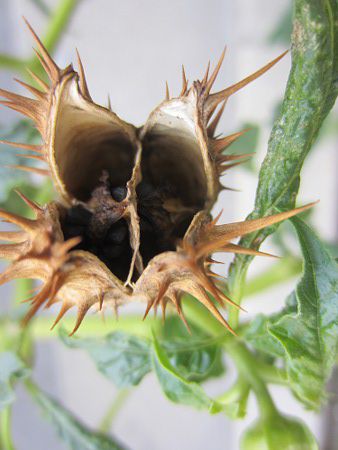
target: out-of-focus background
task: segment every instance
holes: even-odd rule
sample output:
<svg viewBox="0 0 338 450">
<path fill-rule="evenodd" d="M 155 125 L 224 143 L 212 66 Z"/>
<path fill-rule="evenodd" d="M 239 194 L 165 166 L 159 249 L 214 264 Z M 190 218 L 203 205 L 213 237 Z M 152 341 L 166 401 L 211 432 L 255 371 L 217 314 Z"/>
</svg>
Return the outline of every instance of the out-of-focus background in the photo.
<svg viewBox="0 0 338 450">
<path fill-rule="evenodd" d="M 123 0 L 81 0 L 54 55 L 58 64 L 63 67 L 75 60 L 75 47 L 79 49 L 86 72 L 90 91 L 94 100 L 106 106 L 109 93 L 113 110 L 126 120 L 141 126 L 151 111 L 164 98 L 166 79 L 173 94 L 179 93 L 181 85 L 181 63 L 185 64 L 187 76 L 191 81 L 202 77 L 209 59 L 215 65 L 225 44 L 228 49 L 224 64 L 214 88 L 219 89 L 247 75 L 278 55 L 289 46 L 291 0 L 207 0 Z M 222 415 L 210 416 L 206 413 L 171 404 L 162 394 L 153 375 L 149 375 L 131 394 L 113 424 L 113 433 L 133 450 L 205 450 L 237 450 L 240 433 L 257 416 L 254 400 L 249 401 L 249 415 L 242 421 L 232 422 Z M 290 57 L 286 56 L 280 63 L 229 101 L 219 129 L 229 134 L 250 125 L 252 141 L 243 141 L 242 153 L 257 151 L 251 165 L 233 170 L 225 176 L 225 184 L 241 192 L 222 192 L 214 212 L 224 209 L 223 221 L 242 220 L 253 208 L 258 168 L 266 152 L 268 139 L 275 113 L 284 91 L 290 66 Z M 85 353 L 65 348 L 54 332 L 49 339 L 37 343 L 35 378 L 43 389 L 58 399 L 87 425 L 96 427 L 116 394 L 115 387 L 99 374 Z M 325 240 L 333 242 L 337 237 L 337 162 L 337 134 L 332 117 L 327 121 L 323 133 L 304 166 L 299 203 L 321 199 L 313 214 L 312 222 Z M 46 14 L 31 0 L 0 0 L 0 51 L 17 55 L 30 54 L 33 42 L 21 18 L 23 14 L 42 37 L 47 21 Z M 18 450 L 58 450 L 64 448 L 50 425 L 41 419 L 37 408 L 19 387 L 14 408 L 14 439 Z M 319 440 L 326 433 L 324 415 L 320 417 L 303 409 L 285 389 L 275 387 L 272 391 L 281 410 L 304 419 Z M 271 312 L 279 309 L 285 298 L 296 283 L 295 279 L 258 296 L 252 296 L 244 306 L 248 311 L 248 317 L 259 312 Z M 10 128 L 19 116 L 1 107 L 0 124 L 3 130 Z M 3 88 L 17 91 L 10 71 L 0 71 L 0 84 Z M 224 379 L 208 382 L 207 391 L 216 394 L 224 390 Z M 250 276 L 263 270 L 269 262 L 257 258 L 251 267 Z M 9 287 L 1 288 L 3 308 L 9 295 Z M 273 252 L 274 246 L 270 238 L 262 248 Z M 52 11 L 58 2 L 54 0 L 45 3 Z M 291 240 L 290 245 L 298 245 Z"/>
</svg>

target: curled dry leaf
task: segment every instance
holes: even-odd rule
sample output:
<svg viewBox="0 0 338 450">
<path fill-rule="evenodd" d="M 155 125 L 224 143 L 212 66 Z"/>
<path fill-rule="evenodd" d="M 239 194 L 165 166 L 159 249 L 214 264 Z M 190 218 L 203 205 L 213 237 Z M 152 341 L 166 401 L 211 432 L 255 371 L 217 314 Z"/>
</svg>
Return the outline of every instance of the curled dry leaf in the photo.
<svg viewBox="0 0 338 450">
<path fill-rule="evenodd" d="M 147 305 L 145 315 L 153 308 L 161 307 L 164 315 L 167 303 L 173 304 L 182 319 L 181 296 L 188 292 L 209 309 L 212 314 L 231 331 L 230 327 L 209 296 L 213 297 L 220 306 L 236 303 L 219 290 L 211 271 L 212 254 L 219 251 L 257 255 L 261 253 L 232 244 L 232 239 L 291 217 L 309 206 L 255 220 L 222 225 L 210 213 L 220 191 L 226 188 L 220 184 L 220 176 L 249 155 L 232 155 L 224 152 L 244 132 L 240 132 L 224 137 L 215 137 L 215 131 L 229 97 L 272 67 L 282 58 L 283 54 L 243 80 L 219 92 L 210 92 L 224 59 L 224 52 L 210 76 L 208 68 L 202 81 L 194 81 L 189 87 L 183 67 L 182 91 L 178 97 L 171 97 L 167 86 L 165 100 L 151 113 L 144 126 L 139 129 L 121 119 L 112 111 L 93 102 L 88 89 L 82 64 L 78 54 L 78 73 L 71 65 L 62 70 L 57 65 L 27 22 L 37 46 L 36 54 L 49 80 L 49 84 L 32 73 L 34 86 L 18 81 L 31 93 L 32 98 L 1 90 L 2 104 L 31 118 L 42 137 L 42 146 L 17 143 L 6 143 L 27 150 L 27 158 L 39 159 L 47 168 L 17 167 L 51 177 L 58 194 L 58 201 L 41 207 L 19 194 L 35 213 L 35 221 L 2 211 L 0 217 L 20 227 L 19 231 L 0 233 L 0 239 L 9 243 L 0 245 L 0 255 L 12 262 L 0 278 L 1 284 L 15 278 L 29 278 L 42 280 L 42 287 L 32 299 L 26 322 L 41 308 L 60 302 L 61 306 L 55 325 L 73 305 L 78 311 L 74 333 L 90 308 L 116 307 L 129 302 L 141 301 Z"/>
</svg>

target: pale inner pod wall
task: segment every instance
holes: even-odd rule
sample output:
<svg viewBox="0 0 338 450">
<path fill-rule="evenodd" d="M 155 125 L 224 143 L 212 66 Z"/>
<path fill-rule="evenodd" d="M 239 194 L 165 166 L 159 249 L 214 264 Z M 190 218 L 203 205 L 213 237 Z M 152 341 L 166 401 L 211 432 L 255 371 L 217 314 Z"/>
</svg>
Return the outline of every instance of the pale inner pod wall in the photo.
<svg viewBox="0 0 338 450">
<path fill-rule="evenodd" d="M 224 66 L 215 86 L 218 90 L 252 72 L 281 53 L 285 48 L 266 45 L 266 37 L 278 22 L 287 5 L 284 0 L 238 0 L 234 2 L 227 0 L 171 0 L 119 1 L 105 0 L 83 0 L 55 56 L 56 60 L 62 68 L 75 59 L 75 46 L 79 49 L 85 67 L 91 93 L 96 102 L 106 105 L 109 93 L 114 110 L 124 119 L 138 125 L 143 123 L 152 109 L 164 98 L 166 79 L 172 94 L 179 93 L 181 86 L 180 70 L 183 62 L 190 80 L 202 77 L 208 61 L 216 62 L 225 44 L 229 47 Z M 173 448 L 202 450 L 206 448 L 235 450 L 241 430 L 256 417 L 253 402 L 248 406 L 252 411 L 242 423 L 232 423 L 222 416 L 209 416 L 184 407 L 171 404 L 164 398 L 153 377 L 149 376 L 132 396 L 114 425 L 115 434 L 133 450 L 169 450 Z M 95 427 L 116 393 L 115 388 L 98 373 L 83 353 L 67 350 L 57 339 L 38 344 L 36 376 L 41 387 L 59 399 L 87 424 Z M 261 161 L 266 150 L 273 109 L 284 92 L 290 61 L 288 56 L 269 72 L 230 100 L 219 130 L 228 134 L 237 131 L 244 122 L 255 122 L 265 126 L 260 139 L 257 161 Z M 319 152 L 314 153 L 305 166 L 301 200 L 302 204 L 320 198 L 322 202 L 316 207 L 315 222 L 318 230 L 329 239 L 335 237 L 335 219 L 332 207 L 337 196 L 334 168 L 337 162 L 333 142 L 326 142 Z M 31 42 L 21 20 L 22 13 L 28 18 L 37 31 L 43 31 L 44 18 L 28 0 L 1 0 L 0 9 L 1 51 L 16 51 L 22 53 L 30 51 Z M 48 424 L 44 423 L 23 393 L 19 391 L 19 400 L 14 410 L 15 438 L 19 450 L 42 449 L 58 450 L 63 448 Z M 239 193 L 224 191 L 215 207 L 215 213 L 223 209 L 225 221 L 242 220 L 252 208 L 257 178 L 238 168 L 226 174 L 225 185 L 240 189 Z M 278 309 L 294 283 L 290 283 L 250 302 L 247 306 L 249 316 L 259 311 L 269 312 Z M 291 396 L 278 388 L 274 392 L 282 411 L 302 417 L 318 437 L 319 423 L 313 414 L 304 412 Z M 224 390 L 223 380 L 209 383 L 208 389 L 215 394 Z M 267 263 L 256 258 L 252 272 L 259 272 Z M 13 83 L 1 73 L 1 86 L 11 88 Z M 0 110 L 0 123 L 6 122 L 9 112 Z M 8 290 L 2 287 L 2 298 L 6 297 Z M 262 248 L 272 250 L 271 241 Z M 58 2 L 54 0 L 49 2 L 53 6 Z"/>
</svg>

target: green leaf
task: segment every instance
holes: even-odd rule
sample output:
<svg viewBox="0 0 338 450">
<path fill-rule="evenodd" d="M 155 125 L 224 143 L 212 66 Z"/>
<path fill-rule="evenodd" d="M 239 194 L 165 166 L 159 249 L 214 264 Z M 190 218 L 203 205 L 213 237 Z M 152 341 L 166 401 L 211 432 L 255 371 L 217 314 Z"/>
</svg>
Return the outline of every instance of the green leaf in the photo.
<svg viewBox="0 0 338 450">
<path fill-rule="evenodd" d="M 51 12 L 47 4 L 42 0 L 31 0 L 31 2 L 35 4 L 38 9 L 44 14 L 47 16 L 50 16 L 51 14 Z"/>
<path fill-rule="evenodd" d="M 257 315 L 245 330 L 243 336 L 248 343 L 257 350 L 274 358 L 286 356 L 282 345 L 275 337 L 270 334 L 269 330 L 271 325 L 274 324 L 283 317 L 288 314 L 296 313 L 297 309 L 297 301 L 294 292 L 289 295 L 286 301 L 286 305 L 283 310 L 275 314 L 268 316 L 261 314 Z"/>
<path fill-rule="evenodd" d="M 0 202 L 0 207 L 5 210 L 13 213 L 25 216 L 33 216 L 32 209 L 28 207 L 14 190 L 18 190 L 27 196 L 27 197 L 41 205 L 48 203 L 52 198 L 54 193 L 51 181 L 47 179 L 42 185 L 35 185 L 27 180 L 17 180 L 13 183 L 8 184 L 5 190 L 4 200 Z"/>
<path fill-rule="evenodd" d="M 338 6 L 336 0 L 319 1 L 315 0 L 296 0 L 295 4 L 292 39 L 292 66 L 279 118 L 276 120 L 270 137 L 267 154 L 260 171 L 254 210 L 249 217 L 254 218 L 265 216 L 279 211 L 293 208 L 299 187 L 300 179 L 300 173 L 304 160 L 316 138 L 323 121 L 334 103 L 338 92 Z M 241 297 L 245 276 L 252 257 L 243 255 L 237 255 L 230 271 L 230 282 L 231 290 L 237 299 Z M 257 249 L 266 237 L 274 231 L 276 226 L 247 235 L 241 239 L 240 245 Z"/>
<path fill-rule="evenodd" d="M 222 409 L 221 405 L 209 398 L 201 386 L 194 382 L 189 381 L 180 375 L 171 364 L 167 355 L 154 336 L 152 356 L 153 367 L 161 387 L 166 397 L 173 402 L 188 405 L 198 409 L 206 409 L 213 413 L 217 413 Z"/>
<path fill-rule="evenodd" d="M 244 134 L 241 137 L 231 144 L 230 151 L 232 154 L 251 153 L 253 157 L 257 149 L 260 133 L 260 129 L 258 125 L 250 122 L 246 122 L 240 127 L 244 130 L 247 129 L 248 131 Z M 240 166 L 251 172 L 256 173 L 256 168 L 254 162 L 254 158 L 252 157 L 247 161 Z"/>
<path fill-rule="evenodd" d="M 285 12 L 282 16 L 277 26 L 273 31 L 268 37 L 268 42 L 271 44 L 276 44 L 280 43 L 284 45 L 290 45 L 290 37 L 292 30 L 292 9 L 290 4 L 290 7 L 288 6 Z"/>
<path fill-rule="evenodd" d="M 314 408 L 319 406 L 324 396 L 325 386 L 336 360 L 338 351 L 338 265 L 311 229 L 297 217 L 291 220 L 296 229 L 304 257 L 304 274 L 294 293 L 297 304 L 297 313 L 286 314 L 277 321 L 269 326 L 269 331 L 282 345 L 285 351 L 287 368 L 291 386 L 297 397 L 308 406 Z"/>
<path fill-rule="evenodd" d="M 258 314 L 253 320 L 245 331 L 244 336 L 243 336 L 248 343 L 257 350 L 273 357 L 284 357 L 284 350 L 281 344 L 272 336 L 270 334 L 268 330 L 268 326 L 275 321 L 273 317 L 264 316 L 263 314 Z"/>
<path fill-rule="evenodd" d="M 196 381 L 200 382 L 212 377 L 216 377 L 222 375 L 224 372 L 224 368 L 222 362 L 222 354 L 220 346 L 216 344 L 214 340 L 210 338 L 206 339 L 200 339 L 192 336 L 188 341 L 183 339 L 176 339 L 161 343 L 166 352 L 172 366 L 185 378 L 190 381 Z"/>
<path fill-rule="evenodd" d="M 111 333 L 101 338 L 83 338 L 69 337 L 65 331 L 61 330 L 60 337 L 68 347 L 82 349 L 87 351 L 95 363 L 99 371 L 110 380 L 119 388 L 123 388 L 139 384 L 145 375 L 151 371 L 151 367 L 150 344 L 148 340 L 120 331 Z"/>
<path fill-rule="evenodd" d="M 9 352 L 2 352 L 0 355 L 0 411 L 6 407 L 11 404 L 15 400 L 15 396 L 12 384 L 14 380 L 22 379 L 28 376 L 29 371 L 24 365 L 20 359 L 13 353 Z"/>
<path fill-rule="evenodd" d="M 171 364 L 183 377 L 190 381 L 196 381 L 201 382 L 213 377 L 221 376 L 224 372 L 224 366 L 222 358 L 221 344 L 218 339 L 212 338 L 206 334 L 199 328 L 191 324 L 191 335 L 186 329 L 180 318 L 176 316 L 171 316 L 166 319 L 163 329 L 161 344 L 167 354 Z"/>
<path fill-rule="evenodd" d="M 255 215 L 262 216 L 276 209 L 288 209 L 293 207 L 299 186 L 299 174 L 304 160 L 310 149 L 329 110 L 333 105 L 332 101 L 333 89 L 336 97 L 338 92 L 337 79 L 337 72 L 335 66 L 338 55 L 338 50 L 335 46 L 333 40 L 337 31 L 332 16 L 337 7 L 335 1 L 295 0 L 295 10 L 294 27 L 292 37 L 292 66 L 280 116 L 275 122 L 269 142 L 269 149 L 261 168 L 255 206 Z M 324 81 L 323 73 L 327 74 Z"/>
<path fill-rule="evenodd" d="M 30 382 L 27 386 L 34 399 L 40 407 L 45 415 L 52 423 L 57 430 L 60 437 L 70 450 L 124 450 L 125 448 L 114 439 L 107 435 L 91 431 L 81 423 L 67 410 L 55 400 L 44 393 L 31 383 Z"/>
<path fill-rule="evenodd" d="M 0 53 L 0 68 L 3 70 L 8 70 L 17 72 L 21 73 L 24 72 L 26 61 L 20 58 L 14 57 L 16 56 L 9 55 L 5 53 Z"/>
</svg>

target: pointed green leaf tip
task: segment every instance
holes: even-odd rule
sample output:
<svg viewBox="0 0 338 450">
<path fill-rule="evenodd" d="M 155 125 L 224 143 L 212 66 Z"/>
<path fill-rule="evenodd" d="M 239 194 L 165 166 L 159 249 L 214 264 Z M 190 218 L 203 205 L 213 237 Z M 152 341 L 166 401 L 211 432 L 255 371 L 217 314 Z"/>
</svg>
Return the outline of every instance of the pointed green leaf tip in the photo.
<svg viewBox="0 0 338 450">
<path fill-rule="evenodd" d="M 304 274 L 294 293 L 297 303 L 297 312 L 285 315 L 273 324 L 268 327 L 270 332 L 282 345 L 285 351 L 287 369 L 292 389 L 298 398 L 311 408 L 318 408 L 325 396 L 325 386 L 336 360 L 338 349 L 338 265 L 312 230 L 298 218 L 294 218 L 292 221 L 298 235 L 304 259 Z"/>
</svg>

